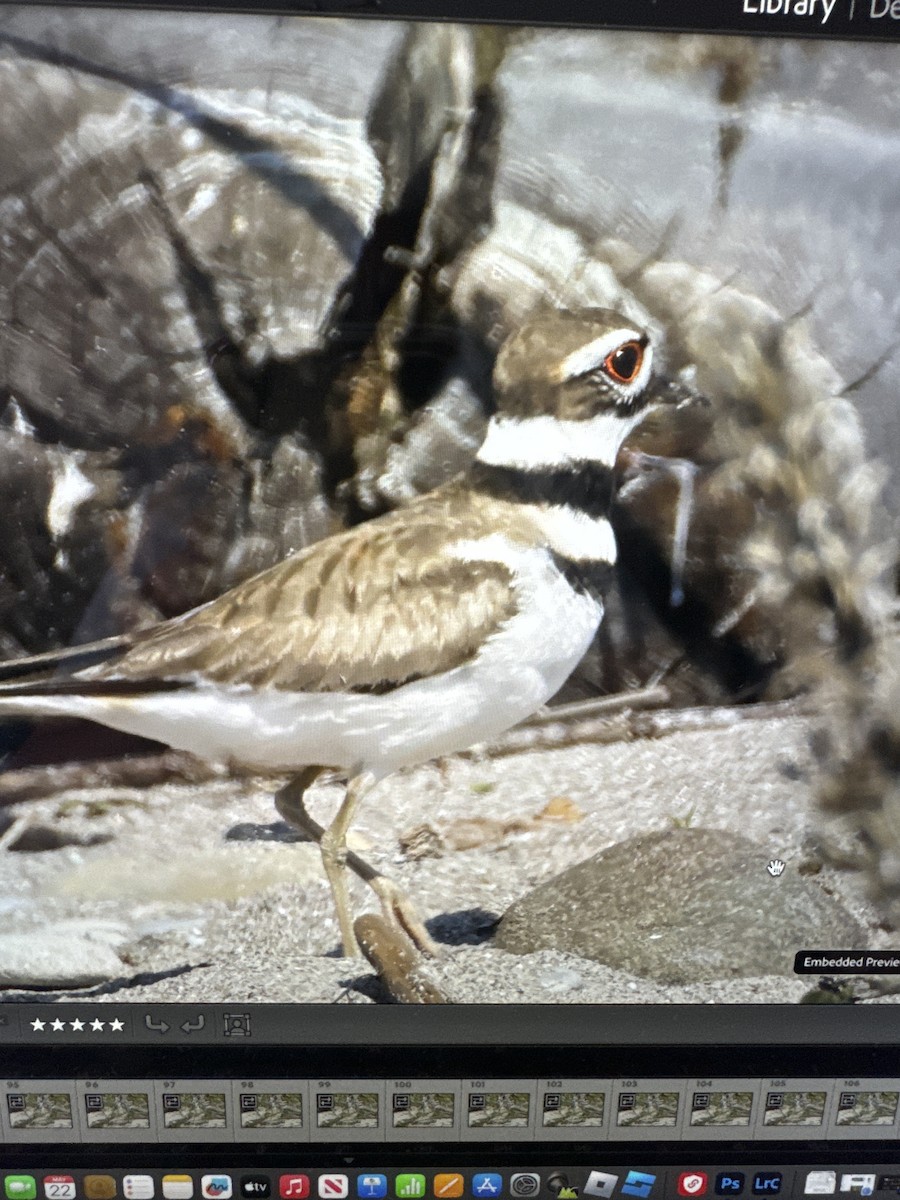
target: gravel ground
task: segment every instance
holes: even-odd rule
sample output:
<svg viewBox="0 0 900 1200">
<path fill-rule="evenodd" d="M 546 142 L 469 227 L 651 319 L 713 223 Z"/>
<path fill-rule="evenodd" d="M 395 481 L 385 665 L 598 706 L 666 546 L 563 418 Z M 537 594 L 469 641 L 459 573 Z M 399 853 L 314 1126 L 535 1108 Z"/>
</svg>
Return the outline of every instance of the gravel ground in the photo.
<svg viewBox="0 0 900 1200">
<path fill-rule="evenodd" d="M 762 1002 L 799 1000 L 814 981 L 781 974 L 668 987 L 556 949 L 515 956 L 490 946 L 490 930 L 509 905 L 538 885 L 609 846 L 648 832 L 684 827 L 730 831 L 759 846 L 761 896 L 777 911 L 779 883 L 764 871 L 769 858 L 784 858 L 789 873 L 810 866 L 813 807 L 807 725 L 801 717 L 738 721 L 729 728 L 683 729 L 653 739 L 532 749 L 505 756 L 462 756 L 395 775 L 369 796 L 353 832 L 353 846 L 407 889 L 445 953 L 428 971 L 448 999 L 461 1002 Z M 91 994 L 117 1000 L 367 1002 L 385 995 L 366 960 L 339 958 L 337 924 L 315 846 L 276 840 L 232 840 L 227 832 L 274 825 L 271 782 L 224 779 L 203 784 L 72 792 L 20 805 L 13 813 L 29 817 L 32 839 L 51 829 L 68 840 L 97 839 L 96 844 L 0 853 L 0 976 L 10 1000 L 32 995 L 39 984 L 48 998 L 68 998 L 85 962 L 95 964 Z M 870 947 L 888 945 L 859 875 L 824 865 L 809 886 L 822 886 L 864 927 Z M 340 795 L 338 784 L 326 783 L 311 793 L 311 810 L 325 818 Z M 36 965 L 42 948 L 54 956 L 57 971 L 41 977 Z M 354 882 L 355 912 L 376 906 L 364 887 Z M 418 828 L 412 844 L 432 850 L 418 859 L 400 848 Z M 64 937 L 69 959 L 58 950 Z"/>
</svg>

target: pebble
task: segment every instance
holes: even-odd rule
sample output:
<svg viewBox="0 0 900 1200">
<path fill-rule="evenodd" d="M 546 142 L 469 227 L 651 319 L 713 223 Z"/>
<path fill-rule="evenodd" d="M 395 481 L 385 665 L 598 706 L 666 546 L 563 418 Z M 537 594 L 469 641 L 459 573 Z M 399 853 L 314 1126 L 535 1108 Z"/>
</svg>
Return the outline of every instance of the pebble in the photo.
<svg viewBox="0 0 900 1200">
<path fill-rule="evenodd" d="M 783 874 L 774 879 L 765 869 L 772 850 L 719 829 L 679 829 L 642 835 L 620 843 L 546 881 L 512 905 L 499 923 L 493 945 L 520 955 L 543 949 L 560 950 L 669 985 L 731 978 L 793 974 L 793 956 L 799 948 L 865 948 L 864 932 L 847 910 L 789 861 Z"/>
<path fill-rule="evenodd" d="M 583 986 L 585 980 L 580 972 L 567 967 L 556 967 L 545 971 L 539 978 L 539 987 L 548 992 L 558 993 L 577 990 Z"/>
</svg>

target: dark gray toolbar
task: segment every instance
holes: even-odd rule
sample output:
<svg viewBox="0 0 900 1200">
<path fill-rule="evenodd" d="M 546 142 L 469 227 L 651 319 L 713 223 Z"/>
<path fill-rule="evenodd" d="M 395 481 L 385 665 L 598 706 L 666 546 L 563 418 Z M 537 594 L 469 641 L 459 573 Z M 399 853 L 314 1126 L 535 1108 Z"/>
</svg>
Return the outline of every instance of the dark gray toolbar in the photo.
<svg viewBox="0 0 900 1200">
<path fill-rule="evenodd" d="M 566 1006 L 563 1021 L 556 1006 L 431 1006 L 149 1005 L 86 1002 L 78 1003 L 0 1005 L 0 1045 L 79 1045 L 192 1044 L 296 1046 L 401 1045 L 416 1046 L 489 1045 L 650 1046 L 654 1045 L 785 1046 L 895 1046 L 900 1044 L 900 1006 L 643 1006 L 637 1019 L 635 1006 Z"/>
</svg>

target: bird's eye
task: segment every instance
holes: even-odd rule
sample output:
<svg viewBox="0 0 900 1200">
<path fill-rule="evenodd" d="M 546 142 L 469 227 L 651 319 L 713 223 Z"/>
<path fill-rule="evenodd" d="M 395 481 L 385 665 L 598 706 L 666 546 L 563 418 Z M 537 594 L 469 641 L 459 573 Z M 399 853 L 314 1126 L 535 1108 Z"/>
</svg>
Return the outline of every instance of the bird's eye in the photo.
<svg viewBox="0 0 900 1200">
<path fill-rule="evenodd" d="M 633 383 L 641 369 L 644 357 L 644 348 L 641 343 L 635 340 L 631 340 L 622 344 L 610 353 L 605 359 L 603 365 L 605 371 L 615 382 L 626 384 Z"/>
</svg>

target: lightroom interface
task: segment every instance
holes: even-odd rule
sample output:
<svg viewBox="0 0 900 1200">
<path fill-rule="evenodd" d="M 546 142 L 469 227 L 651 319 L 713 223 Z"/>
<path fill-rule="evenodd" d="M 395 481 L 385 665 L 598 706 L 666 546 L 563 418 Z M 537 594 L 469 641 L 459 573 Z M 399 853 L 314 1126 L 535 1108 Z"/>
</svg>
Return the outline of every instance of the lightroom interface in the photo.
<svg viewBox="0 0 900 1200">
<path fill-rule="evenodd" d="M 900 47 L 889 44 L 257 15 L 10 6 L 0 10 L 0 623 L 2 1000 L 214 1003 L 779 1004 L 896 1002 L 900 889 L 896 563 L 900 142 Z M 613 1102 L 622 1127 L 656 1124 L 840 1123 L 839 1084 L 785 1086 L 550 1088 L 549 1123 L 598 1121 Z M 196 1083 L 182 1091 L 96 1093 L 80 1117 L 93 1127 L 154 1121 L 171 1130 L 303 1121 L 311 1103 L 322 1127 L 382 1120 L 374 1092 L 251 1088 L 226 1095 Z M 500 1086 L 467 1113 L 475 1123 L 533 1121 L 538 1095 Z M 53 1121 L 70 1085 L 35 1096 L 12 1085 L 10 1122 Z M 457 1081 L 391 1110 L 399 1129 L 426 1113 L 435 1129 L 453 1107 Z M 858 1087 L 871 1122 L 897 1123 L 897 1091 Z"/>
</svg>

